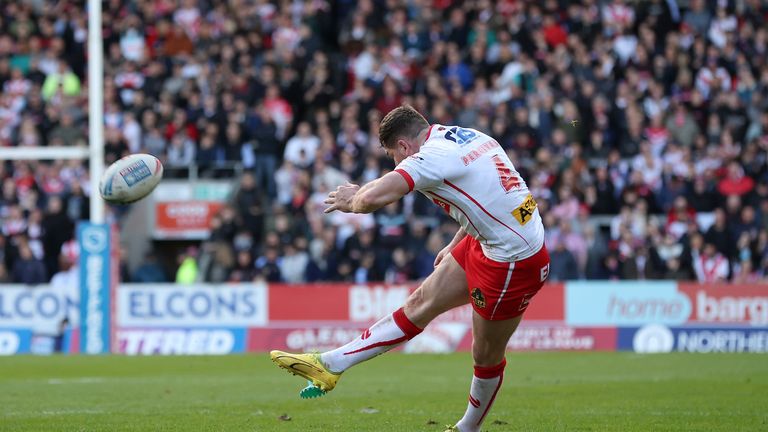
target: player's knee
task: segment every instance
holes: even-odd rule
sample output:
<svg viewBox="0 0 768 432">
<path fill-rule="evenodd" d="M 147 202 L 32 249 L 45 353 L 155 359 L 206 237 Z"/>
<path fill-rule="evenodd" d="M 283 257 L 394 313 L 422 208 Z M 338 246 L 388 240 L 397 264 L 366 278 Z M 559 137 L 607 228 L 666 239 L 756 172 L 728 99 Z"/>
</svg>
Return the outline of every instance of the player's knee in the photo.
<svg viewBox="0 0 768 432">
<path fill-rule="evenodd" d="M 412 293 L 407 299 L 404 306 L 406 310 L 416 311 L 422 308 L 425 301 L 422 289 L 418 289 Z"/>
<path fill-rule="evenodd" d="M 483 340 L 473 340 L 472 353 L 475 366 L 491 367 L 499 364 L 504 358 L 505 350 L 505 346 L 495 346 L 495 345 Z"/>
<path fill-rule="evenodd" d="M 415 324 L 423 328 L 434 318 L 433 305 L 434 300 L 425 295 L 423 289 L 418 289 L 412 293 L 406 301 L 404 306 L 404 310 L 409 318 Z"/>
<path fill-rule="evenodd" d="M 406 314 L 411 320 L 416 319 L 422 314 L 423 295 L 419 290 L 415 290 L 407 299 L 403 307 Z"/>
</svg>

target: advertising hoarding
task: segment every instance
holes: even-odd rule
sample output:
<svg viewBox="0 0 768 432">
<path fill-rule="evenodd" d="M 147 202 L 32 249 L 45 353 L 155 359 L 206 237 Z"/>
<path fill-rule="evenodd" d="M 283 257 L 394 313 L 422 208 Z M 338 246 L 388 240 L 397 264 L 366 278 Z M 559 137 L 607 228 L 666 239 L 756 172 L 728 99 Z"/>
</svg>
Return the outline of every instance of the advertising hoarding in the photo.
<svg viewBox="0 0 768 432">
<path fill-rule="evenodd" d="M 257 283 L 216 285 L 126 284 L 119 287 L 112 298 L 115 307 L 112 352 L 134 355 L 147 354 L 221 354 L 278 349 L 297 351 L 327 350 L 338 346 L 358 336 L 375 321 L 401 306 L 417 285 L 355 284 L 340 283 L 291 285 Z M 766 296 L 762 286 L 677 284 L 673 282 L 576 282 L 546 285 L 533 300 L 520 327 L 508 344 L 509 351 L 546 350 L 628 350 L 640 352 L 765 352 L 768 338 Z M 79 292 L 46 286 L 8 286 L 0 289 L 0 354 L 64 352 L 76 352 L 89 331 L 78 329 L 80 310 Z M 467 305 L 443 314 L 430 324 L 423 333 L 399 349 L 408 352 L 429 352 L 436 353 L 471 350 L 472 308 Z M 63 317 L 69 317 L 70 328 L 61 328 Z M 113 302 L 102 302 L 99 309 L 105 314 L 105 305 Z"/>
</svg>

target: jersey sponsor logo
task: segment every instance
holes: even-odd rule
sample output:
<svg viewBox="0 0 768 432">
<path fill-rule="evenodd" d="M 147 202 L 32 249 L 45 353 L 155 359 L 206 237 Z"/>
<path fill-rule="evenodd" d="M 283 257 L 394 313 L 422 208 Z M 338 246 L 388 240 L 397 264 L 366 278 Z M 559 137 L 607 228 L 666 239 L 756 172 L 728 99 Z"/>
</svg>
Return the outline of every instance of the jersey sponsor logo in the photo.
<svg viewBox="0 0 768 432">
<path fill-rule="evenodd" d="M 437 198 L 433 198 L 433 202 L 437 205 L 441 207 L 447 214 L 450 214 L 451 206 L 447 203 Z"/>
<path fill-rule="evenodd" d="M 537 206 L 535 199 L 534 199 L 530 193 L 528 195 L 521 205 L 516 208 L 512 213 L 518 222 L 523 226 L 530 221 L 533 214 Z"/>
<path fill-rule="evenodd" d="M 452 141 L 456 143 L 461 146 L 468 144 L 479 136 L 477 133 L 469 129 L 460 128 L 455 126 L 447 131 L 444 136 L 446 140 Z"/>
<path fill-rule="evenodd" d="M 534 293 L 528 293 L 523 296 L 521 303 L 519 307 L 519 311 L 521 311 L 525 310 L 528 306 L 532 297 L 536 294 Z"/>
<path fill-rule="evenodd" d="M 481 309 L 486 307 L 486 302 L 485 298 L 483 294 L 479 288 L 474 288 L 471 294 L 471 296 L 472 300 L 476 307 L 481 308 Z"/>
<path fill-rule="evenodd" d="M 462 157 L 462 163 L 466 166 L 473 162 L 477 160 L 483 155 L 496 148 L 501 146 L 495 141 L 489 141 L 482 144 L 475 149 L 471 150 Z"/>
<path fill-rule="evenodd" d="M 548 278 L 550 268 L 550 264 L 548 262 L 548 264 L 540 269 L 540 281 L 543 282 Z"/>
</svg>

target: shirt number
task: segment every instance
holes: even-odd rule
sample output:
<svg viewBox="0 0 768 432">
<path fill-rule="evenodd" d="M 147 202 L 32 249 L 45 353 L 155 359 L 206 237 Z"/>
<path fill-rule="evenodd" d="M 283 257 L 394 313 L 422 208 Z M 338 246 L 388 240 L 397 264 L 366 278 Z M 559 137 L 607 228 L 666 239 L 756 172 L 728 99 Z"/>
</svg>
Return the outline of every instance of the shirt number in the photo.
<svg viewBox="0 0 768 432">
<path fill-rule="evenodd" d="M 520 186 L 520 180 L 517 176 L 513 175 L 512 171 L 505 163 L 499 155 L 495 155 L 492 159 L 494 161 L 496 169 L 500 179 L 500 182 L 505 192 L 510 192 L 511 190 Z"/>
</svg>

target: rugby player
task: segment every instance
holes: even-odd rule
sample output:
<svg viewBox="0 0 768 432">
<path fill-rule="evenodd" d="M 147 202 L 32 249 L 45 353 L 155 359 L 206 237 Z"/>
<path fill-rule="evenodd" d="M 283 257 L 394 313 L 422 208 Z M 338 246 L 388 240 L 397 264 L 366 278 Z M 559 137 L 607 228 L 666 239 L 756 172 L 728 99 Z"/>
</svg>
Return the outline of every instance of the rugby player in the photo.
<svg viewBox="0 0 768 432">
<path fill-rule="evenodd" d="M 355 365 L 388 351 L 418 335 L 437 315 L 470 302 L 473 308 L 473 348 L 474 370 L 466 413 L 450 430 L 478 432 L 501 387 L 506 362 L 505 349 L 531 300 L 543 285 L 549 273 L 549 256 L 544 243 L 544 229 L 537 205 L 526 184 L 496 140 L 477 130 L 456 126 L 432 125 L 412 107 L 401 106 L 388 113 L 381 122 L 379 137 L 383 150 L 398 164 L 395 170 L 363 186 L 345 184 L 330 193 L 325 203 L 329 205 L 326 212 L 370 213 L 398 200 L 412 191 L 419 191 L 439 206 L 461 225 L 451 243 L 436 256 L 434 271 L 409 297 L 402 307 L 374 324 L 359 337 L 340 348 L 322 353 L 295 354 L 278 351 L 271 351 L 272 361 L 292 373 L 304 377 L 326 393 L 334 388 L 343 372 Z"/>
</svg>

